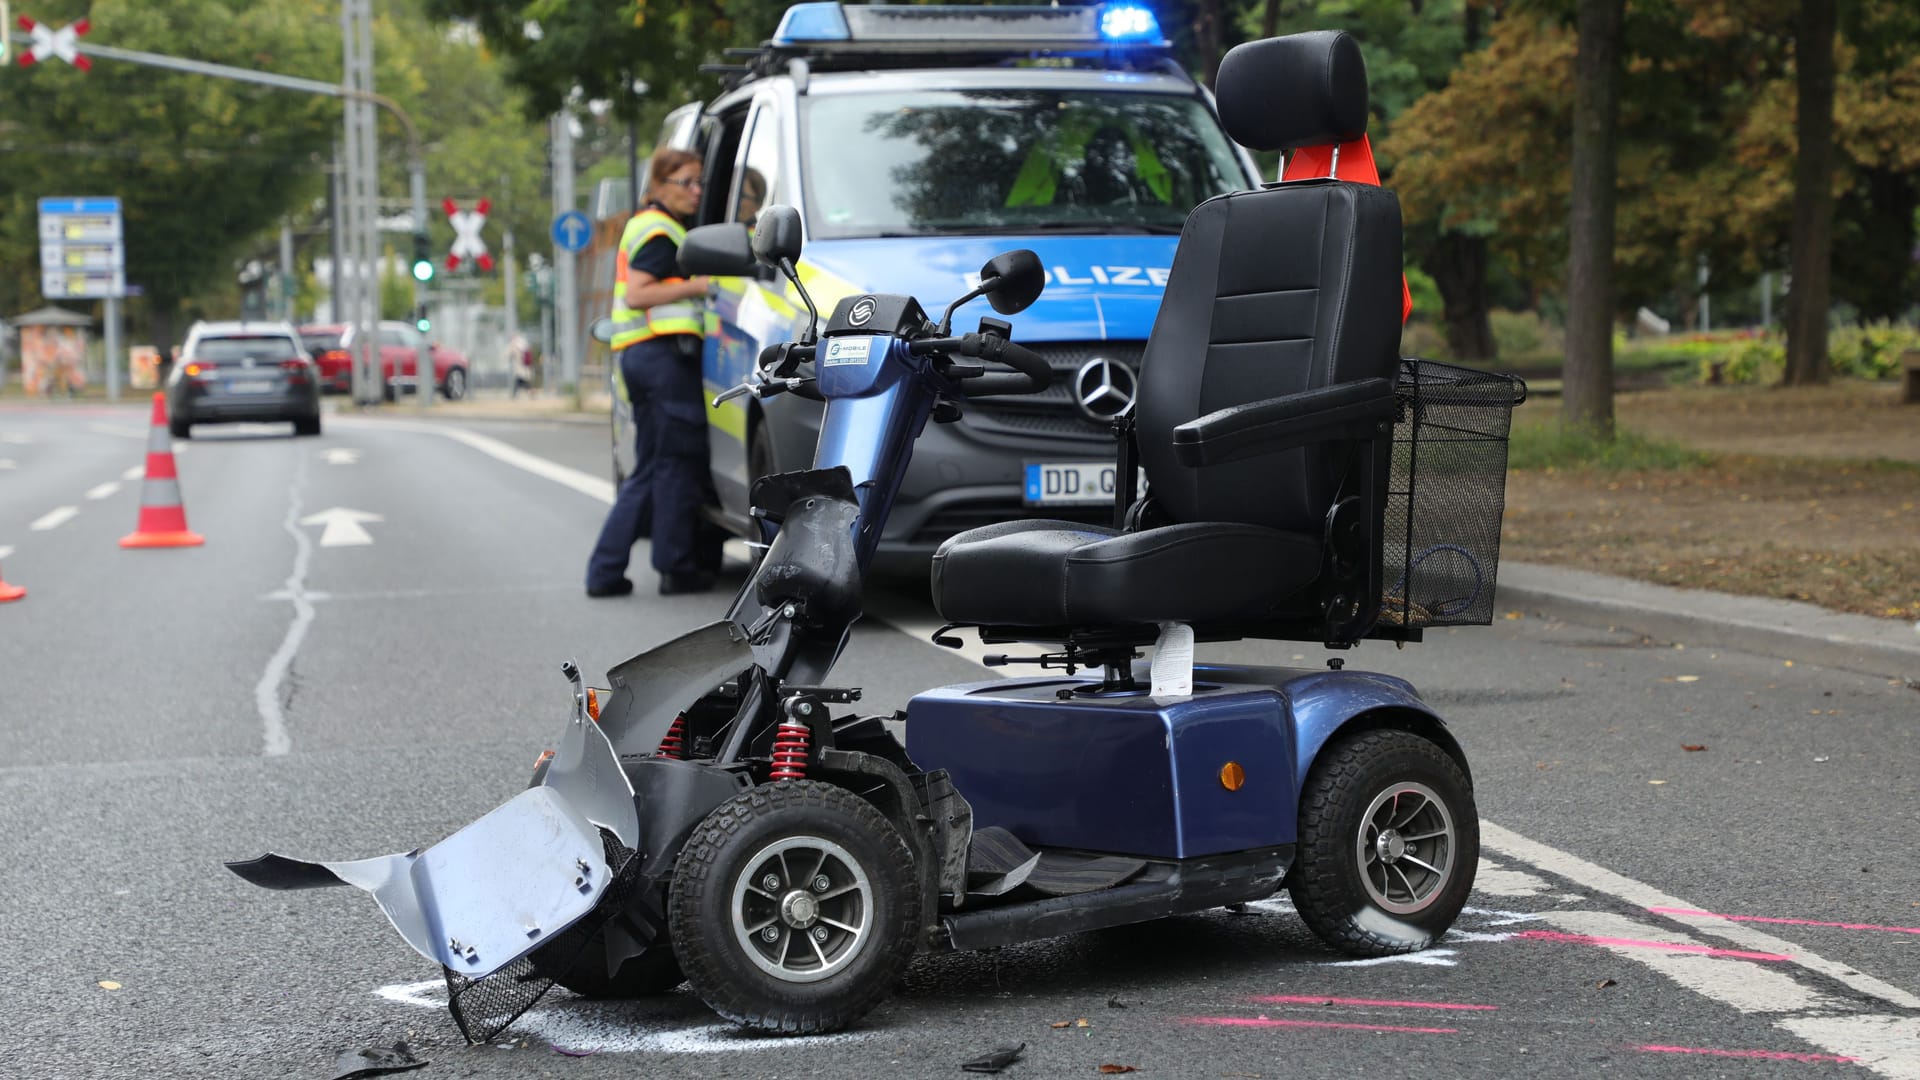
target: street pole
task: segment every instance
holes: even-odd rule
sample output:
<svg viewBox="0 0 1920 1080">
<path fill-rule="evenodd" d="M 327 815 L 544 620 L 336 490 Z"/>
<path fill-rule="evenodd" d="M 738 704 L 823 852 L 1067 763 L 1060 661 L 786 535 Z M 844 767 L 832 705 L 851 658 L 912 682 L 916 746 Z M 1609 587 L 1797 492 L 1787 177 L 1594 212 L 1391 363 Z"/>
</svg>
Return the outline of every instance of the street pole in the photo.
<svg viewBox="0 0 1920 1080">
<path fill-rule="evenodd" d="M 504 333 L 510 349 L 518 333 L 518 322 L 514 238 L 511 228 L 503 232 L 503 279 L 505 306 L 504 317 Z M 509 357 L 509 388 L 513 386 L 519 358 L 517 353 Z"/>
<path fill-rule="evenodd" d="M 104 342 L 107 397 L 109 401 L 118 401 L 120 396 L 120 368 L 118 359 L 120 348 L 120 302 L 117 296 L 107 296 L 105 300 L 105 315 Z"/>
<path fill-rule="evenodd" d="M 435 388 L 435 371 L 429 337 L 426 332 L 420 332 L 416 349 L 415 391 L 417 399 L 417 408 L 423 412 L 430 407 Z M 425 231 L 427 222 L 426 183 L 423 163 L 416 158 L 410 165 L 409 185 L 411 194 L 413 225 L 414 232 Z M 409 274 L 413 281 L 413 298 L 415 312 L 423 311 L 427 298 L 425 284 Z"/>
<path fill-rule="evenodd" d="M 329 238 L 330 270 L 329 294 L 330 301 L 329 322 L 343 322 L 343 307 L 341 262 L 343 254 L 342 243 L 343 226 L 342 151 L 340 144 L 336 140 L 331 164 L 328 170 L 328 215 L 331 225 Z"/>
<path fill-rule="evenodd" d="M 554 316 L 558 350 L 562 361 L 564 384 L 577 410 L 583 401 L 579 341 L 579 317 L 576 278 L 576 255 L 571 251 L 555 250 L 555 285 Z M 575 210 L 576 197 L 570 114 L 564 111 L 554 115 L 551 125 L 553 148 L 553 199 L 555 216 Z"/>
<path fill-rule="evenodd" d="M 293 299 L 295 291 L 293 233 L 290 221 L 283 220 L 280 235 L 280 268 L 279 311 L 280 317 L 291 323 L 295 320 Z"/>
</svg>

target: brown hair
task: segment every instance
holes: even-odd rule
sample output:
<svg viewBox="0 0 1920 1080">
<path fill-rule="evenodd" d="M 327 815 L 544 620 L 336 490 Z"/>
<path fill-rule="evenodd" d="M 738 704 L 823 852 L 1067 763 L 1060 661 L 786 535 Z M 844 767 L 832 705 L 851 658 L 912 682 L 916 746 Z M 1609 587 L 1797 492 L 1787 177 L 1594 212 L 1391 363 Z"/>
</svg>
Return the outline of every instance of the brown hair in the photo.
<svg viewBox="0 0 1920 1080">
<path fill-rule="evenodd" d="M 702 160 L 694 153 L 684 150 L 669 148 L 664 148 L 657 151 L 652 158 L 649 170 L 649 195 L 653 194 L 674 173 L 689 165 L 699 166 Z"/>
</svg>

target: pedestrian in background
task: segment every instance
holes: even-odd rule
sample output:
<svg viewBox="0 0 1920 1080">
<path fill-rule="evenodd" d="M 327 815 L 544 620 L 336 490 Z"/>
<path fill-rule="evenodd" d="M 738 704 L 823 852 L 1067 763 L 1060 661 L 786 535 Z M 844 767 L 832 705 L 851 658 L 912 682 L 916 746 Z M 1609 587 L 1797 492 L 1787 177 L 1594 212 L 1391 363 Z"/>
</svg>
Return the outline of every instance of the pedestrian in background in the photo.
<svg viewBox="0 0 1920 1080">
<path fill-rule="evenodd" d="M 624 575 L 636 540 L 651 535 L 653 568 L 659 574 L 661 595 L 712 590 L 720 563 L 722 537 L 703 519 L 702 506 L 713 501 L 701 369 L 704 300 L 710 283 L 707 277 L 682 278 L 676 254 L 701 201 L 700 158 L 682 150 L 662 149 L 651 160 L 646 206 L 626 224 L 618 247 L 611 345 L 619 358 L 615 391 L 631 404 L 636 432 L 635 467 L 622 483 L 592 553 L 586 573 L 586 592 L 593 597 L 628 595 L 634 586 Z"/>
<path fill-rule="evenodd" d="M 533 397 L 533 375 L 532 354 L 528 339 L 517 330 L 509 339 L 506 348 L 508 364 L 512 379 L 510 398 L 516 398 L 523 388 Z"/>
</svg>

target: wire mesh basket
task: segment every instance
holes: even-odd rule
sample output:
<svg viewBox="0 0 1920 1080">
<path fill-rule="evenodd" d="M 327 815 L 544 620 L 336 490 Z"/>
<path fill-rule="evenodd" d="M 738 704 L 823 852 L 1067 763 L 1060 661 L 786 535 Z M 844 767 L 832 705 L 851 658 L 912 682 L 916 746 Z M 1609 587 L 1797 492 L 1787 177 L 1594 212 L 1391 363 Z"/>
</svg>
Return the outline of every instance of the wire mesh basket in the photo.
<svg viewBox="0 0 1920 1080">
<path fill-rule="evenodd" d="M 1413 627 L 1485 625 L 1492 621 L 1512 409 L 1525 399 L 1525 383 L 1516 377 L 1422 359 L 1403 359 L 1396 387 L 1403 409 L 1395 430 L 1384 533 L 1381 624 Z"/>
</svg>

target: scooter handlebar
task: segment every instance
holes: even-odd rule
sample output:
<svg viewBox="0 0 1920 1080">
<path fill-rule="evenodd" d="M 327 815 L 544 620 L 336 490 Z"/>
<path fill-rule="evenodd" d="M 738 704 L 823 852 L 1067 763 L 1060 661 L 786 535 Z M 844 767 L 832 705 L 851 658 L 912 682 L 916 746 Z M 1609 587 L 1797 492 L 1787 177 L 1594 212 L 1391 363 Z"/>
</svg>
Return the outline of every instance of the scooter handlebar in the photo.
<svg viewBox="0 0 1920 1080">
<path fill-rule="evenodd" d="M 938 353 L 975 358 L 1014 368 L 1013 372 L 978 375 L 960 380 L 961 393 L 967 397 L 1040 393 L 1051 384 L 1053 372 L 1049 364 L 1037 354 L 997 334 L 970 333 L 958 338 L 928 338 L 912 342 L 911 349 L 915 354 Z"/>
</svg>

